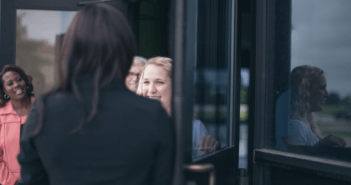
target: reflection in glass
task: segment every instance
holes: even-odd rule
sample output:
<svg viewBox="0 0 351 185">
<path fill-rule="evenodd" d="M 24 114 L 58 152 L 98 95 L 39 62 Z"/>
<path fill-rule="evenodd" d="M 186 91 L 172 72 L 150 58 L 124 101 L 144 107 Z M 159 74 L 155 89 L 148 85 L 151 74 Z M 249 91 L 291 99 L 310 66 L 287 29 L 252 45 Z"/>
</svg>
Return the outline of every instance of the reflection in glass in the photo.
<svg viewBox="0 0 351 185">
<path fill-rule="evenodd" d="M 218 7 L 208 1 L 198 1 L 198 5 L 197 54 L 195 63 L 194 80 L 194 85 L 195 89 L 194 96 L 194 120 L 203 124 L 207 131 L 199 132 L 200 143 L 193 144 L 193 158 L 216 151 L 229 145 L 229 136 L 230 126 L 229 122 L 230 98 L 230 74 L 231 70 L 230 47 L 231 40 L 230 33 L 231 24 L 229 15 L 224 11 L 209 11 L 207 10 L 226 9 L 226 1 L 218 1 Z M 212 150 L 207 150 L 201 146 L 210 146 Z M 205 138 L 208 144 L 204 144 Z M 193 138 L 195 133 L 193 132 Z"/>
<path fill-rule="evenodd" d="M 248 98 L 249 78 L 249 69 L 245 68 L 241 68 L 241 80 L 240 101 L 240 125 L 239 146 L 239 168 L 242 168 L 247 169 L 248 145 L 248 111 L 249 107 L 248 102 Z"/>
<path fill-rule="evenodd" d="M 290 119 L 288 128 L 289 130 L 288 141 L 288 145 L 299 145 L 314 146 L 331 147 L 335 146 L 344 147 L 346 144 L 343 138 L 337 135 L 330 134 L 323 138 L 322 138 L 320 130 L 313 117 L 313 112 L 321 112 L 324 107 L 325 100 L 330 96 L 326 89 L 327 85 L 325 76 L 323 70 L 317 67 L 313 67 L 305 65 L 294 68 L 291 74 L 290 110 Z"/>
<path fill-rule="evenodd" d="M 205 135 L 210 135 L 214 138 L 219 141 L 221 148 L 228 145 L 228 132 L 227 111 L 227 102 L 228 76 L 226 69 L 211 68 L 210 66 L 202 66 L 206 69 L 201 69 L 201 67 L 197 65 L 195 75 L 195 102 L 194 109 L 195 121 L 199 123 L 203 123 L 205 127 L 202 133 L 200 133 L 199 137 L 203 137 Z M 196 153 L 192 155 L 199 156 L 205 153 L 210 153 L 208 152 L 204 152 L 196 148 Z"/>
<path fill-rule="evenodd" d="M 60 47 L 62 34 L 64 34 L 71 20 L 76 12 L 60 11 L 27 10 L 17 10 L 17 21 L 16 44 L 16 64 L 25 70 L 25 72 L 33 77 L 34 94 L 39 94 L 51 88 L 54 84 L 57 73 L 57 66 L 56 64 L 58 51 Z"/>
<path fill-rule="evenodd" d="M 351 140 L 351 89 L 350 85 L 351 77 L 351 51 L 351 22 L 350 24 L 351 13 L 348 8 L 351 7 L 351 1 L 345 0 L 337 0 L 333 1 L 323 0 L 292 0 L 292 7 L 291 55 L 291 66 L 290 87 L 288 91 L 280 94 L 276 102 L 276 147 L 277 149 L 343 160 L 351 160 L 350 154 Z"/>
</svg>

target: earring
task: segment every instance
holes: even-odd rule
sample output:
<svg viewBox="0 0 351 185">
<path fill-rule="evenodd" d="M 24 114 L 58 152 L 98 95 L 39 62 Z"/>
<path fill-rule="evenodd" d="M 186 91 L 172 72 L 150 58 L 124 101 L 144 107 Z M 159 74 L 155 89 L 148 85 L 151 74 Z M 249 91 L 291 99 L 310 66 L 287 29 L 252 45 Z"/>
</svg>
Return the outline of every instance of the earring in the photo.
<svg viewBox="0 0 351 185">
<path fill-rule="evenodd" d="M 4 98 L 7 99 L 11 98 L 6 94 L 4 94 Z"/>
</svg>

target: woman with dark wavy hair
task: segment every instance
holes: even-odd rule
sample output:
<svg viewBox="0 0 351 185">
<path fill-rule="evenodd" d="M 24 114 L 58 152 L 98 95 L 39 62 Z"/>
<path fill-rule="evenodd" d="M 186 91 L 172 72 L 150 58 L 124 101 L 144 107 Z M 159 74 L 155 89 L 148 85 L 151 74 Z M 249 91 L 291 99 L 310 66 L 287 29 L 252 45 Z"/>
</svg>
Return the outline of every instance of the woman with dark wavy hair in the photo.
<svg viewBox="0 0 351 185">
<path fill-rule="evenodd" d="M 305 65 L 303 66 L 299 66 L 293 69 L 291 73 L 290 117 L 289 126 L 289 137 L 288 144 L 293 145 L 320 146 L 337 146 L 344 147 L 346 144 L 342 137 L 332 134 L 329 135 L 324 138 L 321 137 L 321 134 L 319 129 L 313 118 L 313 113 L 316 112 L 322 111 L 326 98 L 330 95 L 326 89 L 326 79 L 323 70 L 317 67 L 314 67 Z"/>
<path fill-rule="evenodd" d="M 20 133 L 22 124 L 24 124 L 27 118 L 27 115 L 31 107 L 31 97 L 34 96 L 33 91 L 32 78 L 26 75 L 24 71 L 19 67 L 15 65 L 5 65 L 0 74 L 0 138 L 0 153 L 1 157 L 0 166 L 0 184 L 14 184 L 20 177 L 20 166 L 18 163 L 16 158 L 19 152 Z"/>
<path fill-rule="evenodd" d="M 136 51 L 136 43 L 131 29 L 126 19 L 120 11 L 104 3 L 98 3 L 84 6 L 76 15 L 72 21 L 65 35 L 59 61 L 59 82 L 54 89 L 38 97 L 34 103 L 23 131 L 18 159 L 21 166 L 21 179 L 18 184 L 23 185 L 31 184 L 72 185 L 86 184 L 107 185 L 124 184 L 139 185 L 165 185 L 171 184 L 174 148 L 173 143 L 173 128 L 165 111 L 159 102 L 154 101 L 138 96 L 127 89 L 124 82 Z"/>
</svg>

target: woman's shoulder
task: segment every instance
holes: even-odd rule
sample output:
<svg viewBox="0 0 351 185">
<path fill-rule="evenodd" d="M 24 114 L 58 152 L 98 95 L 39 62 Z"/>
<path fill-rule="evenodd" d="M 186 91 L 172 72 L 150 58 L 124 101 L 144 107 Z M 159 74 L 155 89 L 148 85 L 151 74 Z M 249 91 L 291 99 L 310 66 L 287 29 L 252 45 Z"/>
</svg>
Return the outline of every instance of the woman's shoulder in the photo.
<svg viewBox="0 0 351 185">
<path fill-rule="evenodd" d="M 298 120 L 290 120 L 289 123 L 289 133 L 303 133 L 308 135 L 312 133 L 312 132 L 308 125 L 302 121 Z"/>
<path fill-rule="evenodd" d="M 132 111 L 136 113 L 140 111 L 146 112 L 151 116 L 158 112 L 157 110 L 162 109 L 162 106 L 160 102 L 156 100 L 152 100 L 141 96 L 139 96 L 132 92 L 127 89 L 114 89 L 112 90 L 111 89 L 104 91 L 100 91 L 99 100 L 99 106 L 104 109 L 116 109 L 120 110 L 122 109 L 126 111 L 128 110 Z M 72 106 L 77 108 L 82 106 L 81 105 L 73 93 L 67 92 L 68 93 L 57 92 L 49 95 L 44 100 L 46 109 L 54 109 L 56 110 L 61 108 L 65 109 L 68 106 L 72 107 Z M 86 106 L 90 108 L 93 98 L 93 92 L 82 92 L 81 97 Z"/>
<path fill-rule="evenodd" d="M 208 135 L 208 131 L 206 127 L 202 121 L 197 119 L 194 119 L 193 122 L 193 132 L 198 132 L 202 134 L 203 135 Z"/>
<path fill-rule="evenodd" d="M 298 127 L 308 127 L 303 121 L 295 119 L 291 120 L 289 120 L 289 126 Z"/>
<path fill-rule="evenodd" d="M 137 95 L 134 93 L 128 90 L 126 90 L 126 92 L 122 94 L 121 93 L 122 97 L 116 97 L 115 101 L 123 104 L 127 108 L 141 109 L 146 111 L 155 112 L 155 110 L 161 109 L 162 107 L 161 103 L 159 101 L 150 99 L 142 96 Z"/>
<path fill-rule="evenodd" d="M 54 107 L 65 106 L 68 104 L 72 103 L 73 100 L 74 102 L 74 97 L 73 93 L 72 93 L 55 92 L 50 94 L 44 97 L 40 95 L 37 97 L 36 97 L 35 101 L 39 101 L 39 98 L 44 103 L 46 108 L 54 106 Z"/>
<path fill-rule="evenodd" d="M 161 114 L 165 114 L 167 115 L 164 108 L 163 108 L 161 103 L 160 102 L 156 100 L 152 100 L 147 98 L 138 96 L 135 100 L 137 100 L 134 107 L 135 107 L 135 109 L 139 110 L 146 113 L 146 115 L 153 116 L 158 118 L 160 115 Z"/>
<path fill-rule="evenodd" d="M 194 119 L 192 123 L 193 123 L 193 127 L 196 128 L 197 127 L 201 127 L 205 125 L 200 121 L 202 120 Z"/>
<path fill-rule="evenodd" d="M 5 114 L 9 114 L 13 113 L 16 114 L 16 113 L 13 108 L 11 102 L 12 101 L 7 101 L 9 102 L 6 102 L 4 106 L 0 108 L 0 116 Z"/>
</svg>

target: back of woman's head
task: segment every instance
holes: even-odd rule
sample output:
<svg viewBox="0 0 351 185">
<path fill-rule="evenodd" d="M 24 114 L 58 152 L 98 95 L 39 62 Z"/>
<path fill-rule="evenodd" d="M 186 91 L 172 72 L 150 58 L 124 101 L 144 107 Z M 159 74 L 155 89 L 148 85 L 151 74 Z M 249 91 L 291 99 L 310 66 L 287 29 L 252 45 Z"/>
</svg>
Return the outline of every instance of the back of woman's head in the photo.
<svg viewBox="0 0 351 185">
<path fill-rule="evenodd" d="M 72 90 L 74 95 L 82 106 L 83 112 L 83 117 L 77 128 L 73 132 L 80 130 L 87 122 L 91 121 L 98 112 L 99 94 L 100 88 L 117 80 L 123 84 L 133 61 L 137 48 L 133 33 L 126 19 L 122 13 L 116 9 L 104 3 L 95 3 L 84 7 L 76 14 L 64 36 L 63 43 L 59 58 L 59 81 L 55 88 L 39 97 L 37 103 L 39 115 L 39 124 L 33 135 L 38 134 L 43 124 L 44 116 L 44 100 L 50 94 L 59 91 L 66 92 L 68 88 Z M 85 104 L 82 99 L 77 84 L 77 77 L 81 75 L 88 75 L 94 76 L 93 87 L 92 107 L 90 113 L 86 110 Z"/>
<path fill-rule="evenodd" d="M 99 78 L 103 75 L 108 78 L 103 84 L 107 84 L 114 79 L 116 79 L 123 82 L 133 61 L 133 57 L 136 53 L 136 48 L 137 48 L 133 33 L 126 19 L 120 11 L 104 3 L 97 3 L 85 7 L 78 12 L 71 23 L 64 37 L 63 45 L 60 56 L 60 61 L 61 87 L 65 88 L 75 76 L 82 74 L 93 74 Z"/>
</svg>

